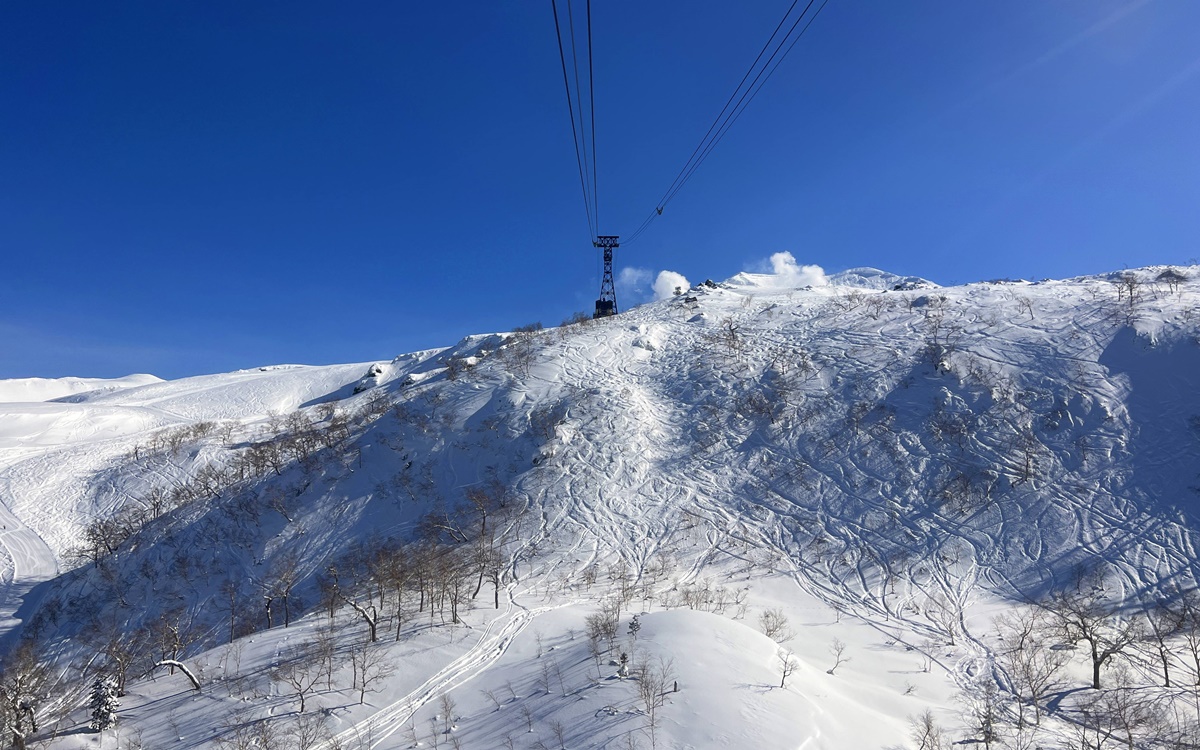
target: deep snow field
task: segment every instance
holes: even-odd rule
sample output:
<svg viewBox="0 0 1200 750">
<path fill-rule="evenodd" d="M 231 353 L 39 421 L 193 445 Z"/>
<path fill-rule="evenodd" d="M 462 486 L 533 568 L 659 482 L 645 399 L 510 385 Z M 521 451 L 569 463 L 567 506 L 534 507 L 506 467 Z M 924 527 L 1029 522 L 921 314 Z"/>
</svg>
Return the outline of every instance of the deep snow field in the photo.
<svg viewBox="0 0 1200 750">
<path fill-rule="evenodd" d="M 45 748 L 654 748 L 922 748 L 913 728 L 926 711 L 944 735 L 923 747 L 1196 747 L 1200 664 L 1187 649 L 1200 626 L 1181 620 L 1160 649 L 1141 634 L 1103 664 L 1104 688 L 1094 691 L 1086 642 L 1048 626 L 1036 635 L 1062 664 L 1043 688 L 1035 727 L 995 621 L 1054 595 L 1088 597 L 1109 607 L 1102 629 L 1150 628 L 1157 611 L 1198 586 L 1195 548 L 1200 514 L 1200 268 L 1157 267 L 1060 281 L 993 281 L 948 288 L 863 268 L 830 277 L 828 286 L 788 289 L 785 278 L 747 273 L 609 318 L 534 331 L 468 337 L 451 348 L 402 355 L 390 362 L 315 367 L 286 365 L 167 381 L 140 374 L 122 379 L 0 380 L 0 636 L 9 652 L 0 684 L 5 731 Z M 127 678 L 115 728 L 91 732 L 88 692 L 97 676 Z M 166 657 L 186 664 L 201 685 L 163 664 Z M 1163 659 L 1176 679 L 1163 688 Z"/>
</svg>

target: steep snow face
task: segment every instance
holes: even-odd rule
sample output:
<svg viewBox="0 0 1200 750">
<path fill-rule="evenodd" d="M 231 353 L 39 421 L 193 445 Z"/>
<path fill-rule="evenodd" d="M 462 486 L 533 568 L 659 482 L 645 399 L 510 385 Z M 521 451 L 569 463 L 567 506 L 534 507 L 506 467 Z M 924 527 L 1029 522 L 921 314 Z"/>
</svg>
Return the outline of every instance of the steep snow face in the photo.
<svg viewBox="0 0 1200 750">
<path fill-rule="evenodd" d="M 354 709 L 343 720 L 394 734 L 446 690 L 530 647 L 526 625 L 553 627 L 568 661 L 587 658 L 562 630 L 617 589 L 632 607 L 705 609 L 733 616 L 778 605 L 820 633 L 819 647 L 801 656 L 805 664 L 821 663 L 831 635 L 849 638 L 837 612 L 871 625 L 851 643 L 861 654 L 922 653 L 961 688 L 994 671 L 985 636 L 997 601 L 1029 599 L 1080 581 L 1083 573 L 1103 565 L 1112 591 L 1129 600 L 1195 584 L 1200 398 L 1200 268 L 1168 284 L 1154 270 L 1134 272 L 1137 284 L 1107 277 L 925 288 L 923 282 L 859 268 L 812 290 L 758 283 L 750 274 L 604 320 L 547 331 L 465 338 L 459 345 L 374 365 L 269 369 L 155 384 L 12 413 L 0 443 L 0 494 L 23 538 L 19 550 L 1 536 L 14 561 L 9 580 L 28 583 L 26 559 L 47 579 L 88 520 L 151 504 L 155 487 L 195 489 L 139 527 L 99 563 L 82 565 L 47 588 L 37 629 L 61 640 L 64 653 L 86 654 L 73 611 L 132 630 L 178 608 L 192 616 L 196 654 L 233 627 L 225 600 L 260 601 L 267 581 L 288 569 L 298 600 L 322 601 L 315 577 L 374 537 L 465 539 L 474 489 L 503 499 L 497 572 L 495 620 L 475 614 L 479 648 L 443 652 L 451 667 L 429 666 L 428 681 L 410 679 L 376 719 Z M 745 693 L 765 692 L 769 645 L 729 626 L 667 614 L 647 623 L 647 641 L 726 639 L 736 646 L 708 654 L 728 686 L 674 705 L 680 747 L 770 746 L 786 734 L 815 747 L 873 747 L 904 730 L 903 713 L 918 713 L 908 689 L 858 660 L 846 687 L 827 687 L 820 701 L 805 692 L 772 694 L 785 733 L 754 735 L 755 710 Z M 482 746 L 496 746 L 522 723 L 510 715 L 462 722 Z M 697 723 L 722 704 L 749 718 L 729 737 Z M 865 705 L 886 706 L 885 730 L 846 720 Z M 620 722 L 603 721 L 593 747 L 614 747 Z M 951 690 L 922 685 L 922 700 L 945 708 Z M 582 721 L 566 705 L 544 708 L 545 721 Z M 537 674 L 528 653 L 512 669 Z M 704 666 L 688 665 L 689 690 Z M 25 589 L 10 590 L 10 613 Z M 272 664 L 278 649 L 255 657 Z M 747 664 L 728 662 L 741 649 Z"/>
</svg>

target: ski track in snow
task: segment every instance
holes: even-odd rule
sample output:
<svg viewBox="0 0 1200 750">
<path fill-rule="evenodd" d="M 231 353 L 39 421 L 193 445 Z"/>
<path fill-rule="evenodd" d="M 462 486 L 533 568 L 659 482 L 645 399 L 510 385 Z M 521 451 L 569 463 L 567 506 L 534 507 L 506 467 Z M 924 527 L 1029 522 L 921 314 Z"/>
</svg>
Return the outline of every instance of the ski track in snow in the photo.
<svg viewBox="0 0 1200 750">
<path fill-rule="evenodd" d="M 569 603 L 531 609 L 517 605 L 510 589 L 507 605 L 503 616 L 492 619 L 471 648 L 435 674 L 410 693 L 339 733 L 329 740 L 316 746 L 313 750 L 331 750 L 336 747 L 346 747 L 356 742 L 373 750 L 382 746 L 398 731 L 402 730 L 420 708 L 436 698 L 464 684 L 501 658 L 507 651 L 512 642 L 538 615 Z"/>
</svg>

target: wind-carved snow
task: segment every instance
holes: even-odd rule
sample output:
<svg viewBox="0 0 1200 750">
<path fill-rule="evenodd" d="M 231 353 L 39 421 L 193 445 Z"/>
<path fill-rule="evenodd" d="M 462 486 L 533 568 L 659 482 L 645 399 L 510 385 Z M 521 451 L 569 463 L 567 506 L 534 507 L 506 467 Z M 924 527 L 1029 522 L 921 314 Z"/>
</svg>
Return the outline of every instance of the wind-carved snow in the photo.
<svg viewBox="0 0 1200 750">
<path fill-rule="evenodd" d="M 363 707 L 324 697 L 340 739 L 379 748 L 407 746 L 446 691 L 456 691 L 463 709 L 458 735 L 473 746 L 500 747 L 505 736 L 528 736 L 517 710 L 534 697 L 541 740 L 553 725 L 575 727 L 571 748 L 616 747 L 625 735 L 648 739 L 629 684 L 590 658 L 580 636 L 584 615 L 623 587 L 633 611 L 648 611 L 643 655 L 676 658 L 683 691 L 665 711 L 659 741 L 683 747 L 882 747 L 907 733 L 907 717 L 929 706 L 949 718 L 953 694 L 993 672 L 989 613 L 1072 584 L 1100 563 L 1125 600 L 1196 586 L 1196 497 L 1200 483 L 1200 292 L 1193 267 L 1180 287 L 1158 283 L 1162 269 L 1139 269 L 1140 284 L 1126 289 L 1106 276 L 1055 282 L 994 282 L 946 288 L 872 269 L 852 269 L 808 290 L 744 275 L 604 320 L 538 332 L 468 337 L 455 346 L 370 365 L 254 370 L 89 394 L 76 403 L 0 405 L 0 497 L 5 505 L 8 620 L 31 583 L 52 578 L 88 521 L 143 501 L 154 482 L 185 483 L 285 428 L 284 415 L 327 420 L 336 412 L 372 414 L 342 446 L 175 509 L 119 553 L 110 569 L 81 567 L 42 592 L 47 609 L 84 606 L 134 627 L 157 619 L 161 606 L 129 607 L 129 601 L 179 600 L 206 634 L 191 649 L 208 674 L 229 668 L 221 643 L 221 576 L 244 575 L 243 595 L 259 597 L 258 582 L 290 555 L 299 561 L 298 592 L 311 603 L 301 624 L 256 633 L 246 665 L 276 662 L 290 638 L 311 639 L 321 620 L 314 577 L 371 536 L 412 538 L 425 515 L 452 512 L 471 488 L 492 487 L 515 509 L 495 610 L 481 597 L 458 634 L 433 626 L 412 629 L 386 653 L 415 667 Z M 217 699 L 205 715 L 163 686 L 144 683 L 127 710 L 159 743 L 177 742 L 155 713 L 187 712 L 191 747 L 211 747 L 199 728 L 218 726 L 233 709 Z M 778 605 L 806 635 L 789 642 L 805 678 L 775 689 L 777 650 L 752 628 L 759 612 Z M 202 422 L 215 425 L 192 443 L 151 455 L 141 450 L 153 436 Z M 82 655 L 77 623 L 45 616 L 43 626 Z M 832 638 L 845 641 L 856 660 L 826 675 Z M 260 676 L 264 711 L 283 711 L 288 700 Z M 361 638 L 361 624 L 345 606 L 335 622 L 346 639 Z M 123 582 L 124 605 L 100 597 L 105 574 Z M 193 571 L 177 581 L 140 575 L 174 565 Z M 228 520 L 268 497 L 249 523 Z M 559 674 L 548 689 L 545 662 L 552 651 Z M 508 681 L 514 697 L 489 703 Z M 876 710 L 872 723 L 847 719 Z"/>
</svg>

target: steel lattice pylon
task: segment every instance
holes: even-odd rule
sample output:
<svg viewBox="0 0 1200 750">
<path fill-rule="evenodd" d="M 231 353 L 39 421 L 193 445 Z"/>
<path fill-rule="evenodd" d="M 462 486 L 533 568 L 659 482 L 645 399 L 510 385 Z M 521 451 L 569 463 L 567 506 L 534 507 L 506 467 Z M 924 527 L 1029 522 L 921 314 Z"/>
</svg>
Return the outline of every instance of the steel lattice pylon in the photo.
<svg viewBox="0 0 1200 750">
<path fill-rule="evenodd" d="M 615 289 L 612 268 L 613 249 L 619 247 L 619 236 L 598 236 L 593 243 L 595 247 L 603 249 L 604 266 L 600 294 L 595 306 L 594 319 L 616 315 L 618 311 L 616 306 Z"/>
</svg>

